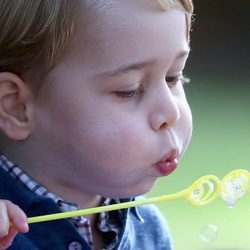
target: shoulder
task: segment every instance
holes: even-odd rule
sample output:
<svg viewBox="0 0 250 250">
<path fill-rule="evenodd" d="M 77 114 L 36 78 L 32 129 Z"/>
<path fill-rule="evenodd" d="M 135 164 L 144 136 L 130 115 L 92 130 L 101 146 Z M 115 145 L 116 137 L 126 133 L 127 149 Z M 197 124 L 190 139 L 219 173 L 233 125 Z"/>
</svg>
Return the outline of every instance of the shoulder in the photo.
<svg viewBox="0 0 250 250">
<path fill-rule="evenodd" d="M 15 238 L 12 244 L 8 249 L 11 250 L 30 249 L 28 250 L 38 250 L 38 248 L 34 245 L 33 244 L 27 236 L 28 235 L 25 235 L 18 233 Z"/>
<path fill-rule="evenodd" d="M 167 223 L 165 218 L 156 205 L 143 205 L 145 206 L 140 206 L 136 208 L 137 211 L 139 215 L 141 215 L 142 218 L 144 218 L 145 222 L 149 222 L 149 221 L 154 224 L 157 223 L 163 224 L 164 227 L 167 227 Z"/>
<path fill-rule="evenodd" d="M 161 239 L 165 240 L 170 238 L 170 232 L 168 224 L 166 219 L 160 211 L 157 206 L 153 205 L 144 205 L 146 206 L 141 206 L 136 208 L 138 215 L 141 217 L 142 225 L 147 228 L 152 235 L 156 236 Z"/>
<path fill-rule="evenodd" d="M 142 248 L 139 249 L 151 249 L 168 250 L 172 249 L 172 243 L 169 228 L 166 219 L 155 205 L 146 205 L 130 209 L 128 221 L 130 233 L 130 237 L 136 237 L 134 242 L 138 242 Z M 140 197 L 135 199 L 141 199 Z M 133 249 L 137 249 L 136 247 Z"/>
</svg>

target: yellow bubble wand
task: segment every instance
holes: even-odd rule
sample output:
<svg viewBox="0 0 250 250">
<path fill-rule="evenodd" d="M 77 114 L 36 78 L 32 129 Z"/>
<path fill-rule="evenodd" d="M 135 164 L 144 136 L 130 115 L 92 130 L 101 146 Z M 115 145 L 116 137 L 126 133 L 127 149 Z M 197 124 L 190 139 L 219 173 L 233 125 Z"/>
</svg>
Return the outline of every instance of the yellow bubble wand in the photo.
<svg viewBox="0 0 250 250">
<path fill-rule="evenodd" d="M 28 223 L 35 223 L 68 218 L 77 216 L 81 216 L 122 209 L 151 204 L 173 200 L 184 199 L 188 201 L 191 205 L 198 206 L 202 206 L 207 204 L 211 202 L 219 196 L 225 201 L 227 202 L 229 207 L 233 207 L 236 200 L 242 198 L 247 192 L 250 188 L 250 175 L 248 171 L 242 169 L 238 169 L 229 173 L 220 181 L 217 176 L 211 175 L 207 175 L 202 177 L 195 181 L 192 185 L 185 189 L 179 192 L 172 194 L 164 195 L 156 197 L 132 201 L 111 205 L 91 208 L 74 211 L 38 216 L 28 218 Z"/>
</svg>

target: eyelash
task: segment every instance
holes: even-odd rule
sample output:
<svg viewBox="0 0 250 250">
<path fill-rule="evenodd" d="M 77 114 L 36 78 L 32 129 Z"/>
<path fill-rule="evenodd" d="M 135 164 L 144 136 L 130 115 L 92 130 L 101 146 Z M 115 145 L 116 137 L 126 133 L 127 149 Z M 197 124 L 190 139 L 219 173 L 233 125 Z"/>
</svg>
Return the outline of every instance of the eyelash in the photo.
<svg viewBox="0 0 250 250">
<path fill-rule="evenodd" d="M 180 82 L 181 80 L 182 85 L 183 85 L 190 82 L 190 79 L 185 77 L 182 75 L 180 76 L 166 76 L 165 78 L 166 82 L 170 88 L 173 88 L 179 80 Z"/>
<path fill-rule="evenodd" d="M 113 93 L 118 97 L 122 99 L 129 100 L 136 96 L 140 96 L 145 92 L 144 89 L 143 85 L 140 85 L 138 88 L 130 90 L 124 91 L 114 91 Z M 175 86 L 178 81 L 181 81 L 182 85 L 183 85 L 190 82 L 190 79 L 185 77 L 182 75 L 180 76 L 166 76 L 165 79 L 169 87 L 172 88 Z"/>
<path fill-rule="evenodd" d="M 138 88 L 130 90 L 124 91 L 114 91 L 113 93 L 118 97 L 124 99 L 128 99 L 128 100 L 138 95 L 139 96 L 143 94 L 144 93 L 144 89 L 143 85 L 140 85 Z"/>
</svg>

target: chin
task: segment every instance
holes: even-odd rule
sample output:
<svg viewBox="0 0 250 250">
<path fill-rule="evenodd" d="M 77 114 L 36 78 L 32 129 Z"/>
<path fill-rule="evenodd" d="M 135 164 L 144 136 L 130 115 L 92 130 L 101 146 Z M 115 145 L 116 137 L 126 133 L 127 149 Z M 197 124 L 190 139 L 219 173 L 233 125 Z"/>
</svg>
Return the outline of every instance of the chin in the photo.
<svg viewBox="0 0 250 250">
<path fill-rule="evenodd" d="M 138 196 L 143 195 L 149 192 L 153 187 L 156 181 L 151 181 L 153 180 L 138 184 L 137 184 L 132 187 L 130 187 L 126 190 L 121 190 L 121 192 L 117 193 L 112 196 L 112 198 L 129 198 Z"/>
</svg>

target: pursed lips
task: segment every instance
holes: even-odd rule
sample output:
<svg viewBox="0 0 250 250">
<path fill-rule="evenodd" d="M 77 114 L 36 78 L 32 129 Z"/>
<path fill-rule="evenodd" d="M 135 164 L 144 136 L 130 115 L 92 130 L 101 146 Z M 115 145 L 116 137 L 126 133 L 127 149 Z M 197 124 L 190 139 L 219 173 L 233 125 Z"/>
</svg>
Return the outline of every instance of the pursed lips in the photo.
<svg viewBox="0 0 250 250">
<path fill-rule="evenodd" d="M 170 174 L 177 168 L 178 162 L 178 150 L 174 149 L 173 149 L 165 156 L 159 161 L 155 164 L 155 167 L 158 172 L 163 176 L 166 176 Z"/>
</svg>

